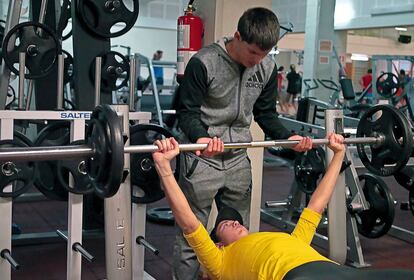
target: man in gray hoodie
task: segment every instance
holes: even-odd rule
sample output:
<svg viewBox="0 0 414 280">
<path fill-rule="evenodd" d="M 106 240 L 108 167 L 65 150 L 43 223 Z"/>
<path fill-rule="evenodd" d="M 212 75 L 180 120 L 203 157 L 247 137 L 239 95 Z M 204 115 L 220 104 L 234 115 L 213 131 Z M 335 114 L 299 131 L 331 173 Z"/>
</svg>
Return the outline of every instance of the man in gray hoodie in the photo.
<svg viewBox="0 0 414 280">
<path fill-rule="evenodd" d="M 183 133 L 179 141 L 193 143 L 206 143 L 209 147 L 203 151 L 182 154 L 180 181 L 180 185 L 198 219 L 206 226 L 214 198 L 219 209 L 226 206 L 235 208 L 242 216 L 248 225 L 251 197 L 251 165 L 245 149 L 224 150 L 223 142 L 251 142 L 252 138 L 249 128 L 253 117 L 266 134 L 274 139 L 302 140 L 293 150 L 301 152 L 311 149 L 313 143 L 310 139 L 294 135 L 281 124 L 276 111 L 277 81 L 277 70 L 276 63 L 268 54 L 278 41 L 280 25 L 276 16 L 271 10 L 263 8 L 253 8 L 246 11 L 239 20 L 237 30 L 233 37 L 223 39 L 202 49 L 190 59 L 185 71 L 184 78 L 179 89 L 179 126 Z M 181 231 L 178 227 L 174 249 L 173 272 L 174 279 L 197 279 L 199 265 L 195 255 L 185 240 Z"/>
</svg>

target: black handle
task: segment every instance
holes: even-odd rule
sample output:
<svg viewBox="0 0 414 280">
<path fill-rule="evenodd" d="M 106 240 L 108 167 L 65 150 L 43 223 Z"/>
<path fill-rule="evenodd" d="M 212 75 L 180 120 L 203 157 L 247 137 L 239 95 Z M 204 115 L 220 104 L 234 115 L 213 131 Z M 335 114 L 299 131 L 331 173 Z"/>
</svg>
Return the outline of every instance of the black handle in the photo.
<svg viewBox="0 0 414 280">
<path fill-rule="evenodd" d="M 20 264 L 17 263 L 11 255 L 10 250 L 6 249 L 4 249 L 0 252 L 0 256 L 9 262 L 11 266 L 14 270 L 16 270 L 20 269 Z"/>
<path fill-rule="evenodd" d="M 324 87 L 331 90 L 338 91 L 339 91 L 339 87 L 334 81 L 325 79 L 317 79 L 320 84 Z M 329 84 L 331 85 L 328 85 Z"/>
<path fill-rule="evenodd" d="M 305 85 L 308 91 L 309 90 L 313 90 L 318 88 L 320 86 L 316 83 L 315 79 L 304 79 L 303 82 Z M 311 86 L 310 83 L 312 80 L 315 86 Z"/>
<path fill-rule="evenodd" d="M 136 239 L 136 243 L 141 245 L 153 252 L 156 256 L 157 255 L 159 254 L 159 250 L 154 247 L 154 246 L 147 242 L 143 236 L 138 236 Z"/>
<path fill-rule="evenodd" d="M 83 257 L 90 262 L 93 262 L 95 259 L 96 258 L 83 248 L 83 247 L 79 242 L 75 242 L 72 246 L 72 249 L 75 251 L 79 252 L 82 256 Z"/>
</svg>

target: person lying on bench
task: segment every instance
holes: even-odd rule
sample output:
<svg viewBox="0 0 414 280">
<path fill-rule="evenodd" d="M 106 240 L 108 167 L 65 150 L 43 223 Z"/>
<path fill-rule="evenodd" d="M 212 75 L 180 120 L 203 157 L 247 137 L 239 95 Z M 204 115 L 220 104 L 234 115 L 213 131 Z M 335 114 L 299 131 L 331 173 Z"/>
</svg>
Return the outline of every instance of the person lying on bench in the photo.
<svg viewBox="0 0 414 280">
<path fill-rule="evenodd" d="M 388 279 L 414 279 L 414 272 L 399 270 L 360 270 L 340 265 L 318 253 L 310 245 L 323 212 L 327 205 L 335 188 L 336 181 L 340 171 L 345 153 L 345 146 L 341 135 L 330 133 L 328 137 L 329 141 L 328 147 L 334 152 L 334 156 L 317 188 L 314 192 L 307 206 L 303 211 L 292 234 L 280 232 L 261 232 L 249 234 L 248 230 L 243 224 L 241 216 L 236 210 L 230 207 L 224 207 L 219 211 L 214 228 L 210 235 L 204 227 L 197 219 L 189 205 L 174 176 L 169 162 L 179 154 L 179 146 L 174 138 L 156 141 L 159 151 L 153 153 L 155 166 L 164 187 L 165 194 L 174 216 L 177 224 L 182 230 L 187 241 L 197 255 L 199 261 L 204 267 L 210 279 L 233 279 L 237 280 L 248 279 L 282 279 L 286 280 L 297 279 Z M 220 144 L 221 140 L 216 137 L 208 144 L 210 148 Z"/>
</svg>

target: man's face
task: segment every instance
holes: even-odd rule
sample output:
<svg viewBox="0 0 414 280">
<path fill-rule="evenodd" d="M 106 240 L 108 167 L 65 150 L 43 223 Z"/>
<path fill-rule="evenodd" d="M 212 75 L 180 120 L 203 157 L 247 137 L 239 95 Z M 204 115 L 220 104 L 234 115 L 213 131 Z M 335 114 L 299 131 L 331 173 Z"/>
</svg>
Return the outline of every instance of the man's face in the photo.
<svg viewBox="0 0 414 280">
<path fill-rule="evenodd" d="M 216 234 L 218 238 L 225 246 L 234 242 L 238 240 L 243 237 L 248 235 L 248 230 L 242 225 L 237 221 L 231 220 L 225 220 L 221 222 L 220 222 L 216 230 Z"/>
<path fill-rule="evenodd" d="M 240 35 L 238 36 L 235 35 L 235 40 L 237 40 L 237 42 L 238 62 L 247 68 L 253 67 L 254 66 L 260 63 L 265 56 L 269 53 L 271 49 L 267 50 L 263 50 L 260 48 L 255 44 L 254 43 L 250 44 L 245 41 L 241 39 Z"/>
</svg>

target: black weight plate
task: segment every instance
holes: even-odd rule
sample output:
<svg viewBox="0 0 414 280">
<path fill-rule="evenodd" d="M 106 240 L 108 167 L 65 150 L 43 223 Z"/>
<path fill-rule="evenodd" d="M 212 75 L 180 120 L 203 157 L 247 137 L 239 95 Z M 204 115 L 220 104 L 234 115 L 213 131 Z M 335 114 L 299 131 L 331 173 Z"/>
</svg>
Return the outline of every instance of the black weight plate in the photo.
<svg viewBox="0 0 414 280">
<path fill-rule="evenodd" d="M 84 194 L 82 195 L 93 193 L 95 189 L 86 171 L 86 166 L 85 159 L 81 158 L 74 159 L 60 160 L 59 159 L 57 167 L 57 177 L 60 184 L 62 186 L 68 191 L 77 194 Z M 71 145 L 80 145 L 84 144 L 84 140 L 79 140 L 71 143 Z M 73 179 L 73 186 L 69 186 L 68 173 L 72 175 Z"/>
<path fill-rule="evenodd" d="M 363 193 L 369 205 L 369 209 L 359 212 L 355 214 L 358 229 L 359 233 L 368 238 L 378 238 L 386 234 L 392 226 L 395 213 L 395 205 L 394 200 L 385 182 L 379 177 L 369 173 L 365 173 L 358 176 L 359 179 L 362 184 Z"/>
<path fill-rule="evenodd" d="M 152 159 L 152 153 L 136 153 L 131 155 L 131 176 L 132 198 L 132 202 L 137 203 L 145 204 L 154 202 L 164 198 L 165 194 L 161 188 L 161 184 Z M 130 145 L 151 145 L 157 140 L 164 138 L 168 138 L 173 136 L 170 132 L 161 126 L 154 124 L 137 124 L 130 127 Z M 175 167 L 174 175 L 177 179 L 179 175 L 179 157 L 176 157 L 175 164 L 173 163 Z M 137 195 L 133 194 L 137 191 Z"/>
<path fill-rule="evenodd" d="M 397 93 L 397 91 L 400 86 L 400 82 L 398 76 L 393 73 L 389 72 L 385 72 L 378 77 L 376 81 L 376 85 L 377 93 L 383 97 L 387 98 L 391 98 L 392 97 Z"/>
<path fill-rule="evenodd" d="M 58 161 L 42 161 L 38 163 L 39 169 L 34 183 L 37 189 L 49 199 L 54 200 L 67 201 L 68 197 L 68 193 L 64 186 L 59 181 L 57 177 L 57 172 Z M 48 124 L 40 131 L 37 138 L 34 143 L 34 146 L 62 146 L 70 144 L 70 122 L 59 121 Z M 65 170 L 65 178 L 68 178 L 68 174 Z"/>
<path fill-rule="evenodd" d="M 146 216 L 149 221 L 161 224 L 174 225 L 175 220 L 173 215 L 171 209 L 167 207 L 158 207 L 160 208 L 156 208 L 148 209 L 146 215 Z"/>
<path fill-rule="evenodd" d="M 84 196 L 83 203 L 83 222 L 85 230 L 98 229 L 103 228 L 104 224 L 104 200 L 96 195 L 97 194 L 92 193 Z"/>
<path fill-rule="evenodd" d="M 64 50 L 62 50 L 62 54 L 64 55 L 64 84 L 66 84 L 72 81 L 74 73 L 74 61 L 72 55 L 68 52 Z"/>
<path fill-rule="evenodd" d="M 7 110 L 11 109 L 12 106 L 16 99 L 16 92 L 14 88 L 10 85 L 9 84 L 8 89 L 6 104 L 5 109 Z M 0 54 L 0 61 L 1 59 L 1 52 Z"/>
<path fill-rule="evenodd" d="M 69 22 L 69 19 L 71 19 L 71 2 L 68 0 L 64 0 L 62 4 L 61 13 L 61 17 L 59 21 L 58 30 L 58 34 L 62 39 L 63 42 L 72 36 L 72 28 L 64 34 L 63 34 L 67 27 Z"/>
<path fill-rule="evenodd" d="M 77 10 L 79 18 L 80 18 L 89 32 L 104 38 L 111 38 L 121 36 L 130 30 L 134 25 L 138 17 L 139 11 L 139 0 L 133 0 L 127 1 L 125 0 L 79 0 L 77 3 Z M 124 26 L 119 30 L 119 28 L 115 31 L 113 30 L 114 24 L 120 24 Z"/>
<path fill-rule="evenodd" d="M 73 110 L 71 111 L 77 110 L 76 106 L 72 101 L 65 98 L 64 101 L 64 110 Z"/>
<path fill-rule="evenodd" d="M 101 90 L 108 92 L 118 90 L 126 86 L 129 80 L 130 70 L 129 63 L 129 59 L 121 54 L 117 52 L 113 51 L 109 51 L 100 56 L 102 57 L 101 72 Z M 90 76 L 93 82 L 95 80 L 95 60 L 92 61 L 90 68 Z"/>
<path fill-rule="evenodd" d="M 35 22 L 24 22 L 13 27 L 5 36 L 2 47 L 2 55 L 6 64 L 12 72 L 18 76 L 19 72 L 18 66 L 19 62 L 19 54 L 22 52 L 26 54 L 25 65 L 29 72 L 25 76 L 26 79 L 37 79 L 47 76 L 52 71 L 58 55 L 61 51 L 61 46 L 55 33 L 48 27 L 46 25 Z M 14 34 L 16 38 L 15 42 L 10 41 Z M 36 49 L 35 53 L 29 51 L 29 49 Z"/>
<path fill-rule="evenodd" d="M 9 162 L 0 162 L 0 197 L 10 197 L 14 198 L 26 192 L 33 184 L 34 179 L 36 175 L 38 166 L 35 162 L 31 161 L 25 162 L 21 161 L 13 162 L 7 161 Z M 31 141 L 22 134 L 15 132 L 13 140 L 0 140 L 0 147 L 28 147 L 32 146 Z M 6 191 L 3 189 L 12 183 L 12 187 L 11 191 L 8 190 Z"/>
<path fill-rule="evenodd" d="M 395 173 L 394 176 L 394 177 L 399 184 L 409 191 L 412 190 L 414 190 L 414 168 L 410 166 L 406 166 L 401 170 Z"/>
<path fill-rule="evenodd" d="M 34 145 L 32 141 L 26 136 L 22 133 L 16 130 L 15 130 L 13 134 L 14 139 L 20 142 L 23 142 L 25 146 L 32 147 Z"/>
<path fill-rule="evenodd" d="M 87 134 L 86 133 L 87 144 L 92 147 L 95 151 L 94 155 L 86 160 L 86 166 L 88 175 L 92 178 L 95 178 L 99 180 L 106 177 L 103 163 L 107 163 L 107 157 L 108 155 L 106 151 L 107 142 L 105 132 L 103 127 L 101 123 L 97 120 L 91 119 L 88 125 Z"/>
<path fill-rule="evenodd" d="M 4 42 L 3 41 L 5 30 L 5 26 L 6 22 L 4 20 L 0 20 L 0 42 Z M 0 54 L 1 56 L 1 52 Z"/>
<path fill-rule="evenodd" d="M 116 194 L 122 182 L 124 166 L 124 146 L 121 120 L 113 109 L 108 105 L 98 105 L 93 111 L 86 135 L 87 142 L 95 151 L 93 158 L 86 161 L 86 166 L 87 172 L 95 188 L 95 193 L 102 198 L 107 198 Z"/>
<path fill-rule="evenodd" d="M 373 173 L 380 176 L 388 176 L 392 175 L 403 168 L 407 163 L 412 153 L 413 147 L 413 136 L 410 124 L 406 117 L 396 109 L 389 105 L 376 105 L 367 111 L 361 118 L 358 125 L 356 137 L 383 137 L 384 141 L 381 145 L 365 144 L 357 144 L 357 150 L 362 162 L 367 169 Z"/>
<path fill-rule="evenodd" d="M 325 161 L 325 152 L 322 147 L 318 147 L 297 155 L 294 165 L 294 170 L 295 178 L 298 188 L 302 191 L 307 194 L 312 194 L 317 187 L 317 183 L 321 175 L 324 174 L 326 166 Z"/>
<path fill-rule="evenodd" d="M 276 147 L 271 147 L 267 148 L 267 151 L 271 154 L 278 157 L 288 160 L 294 160 L 296 159 L 297 153 L 293 150 L 292 149 L 279 146 L 274 146 Z"/>
<path fill-rule="evenodd" d="M 409 209 L 410 209 L 412 214 L 414 215 L 414 189 L 413 189 L 409 191 L 409 201 L 408 199 Z"/>
</svg>

